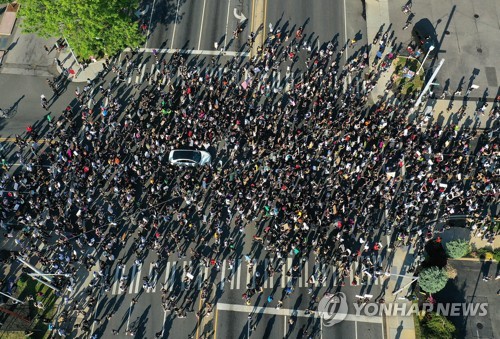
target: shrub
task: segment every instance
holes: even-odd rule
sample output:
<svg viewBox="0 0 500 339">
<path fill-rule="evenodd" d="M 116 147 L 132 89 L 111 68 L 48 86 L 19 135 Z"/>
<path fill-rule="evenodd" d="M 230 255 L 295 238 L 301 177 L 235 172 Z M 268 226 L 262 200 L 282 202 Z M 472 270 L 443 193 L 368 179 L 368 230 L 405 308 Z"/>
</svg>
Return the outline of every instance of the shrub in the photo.
<svg viewBox="0 0 500 339">
<path fill-rule="evenodd" d="M 422 270 L 419 276 L 419 285 L 421 289 L 429 293 L 434 293 L 438 292 L 443 289 L 446 285 L 449 278 L 447 273 L 445 269 L 439 268 L 434 266 L 432 267 L 426 268 Z"/>
<path fill-rule="evenodd" d="M 451 241 L 445 244 L 444 248 L 445 246 L 446 253 L 449 257 L 454 258 L 461 258 L 467 255 L 470 251 L 470 246 L 469 242 L 463 239 L 459 239 L 457 240 Z"/>
</svg>

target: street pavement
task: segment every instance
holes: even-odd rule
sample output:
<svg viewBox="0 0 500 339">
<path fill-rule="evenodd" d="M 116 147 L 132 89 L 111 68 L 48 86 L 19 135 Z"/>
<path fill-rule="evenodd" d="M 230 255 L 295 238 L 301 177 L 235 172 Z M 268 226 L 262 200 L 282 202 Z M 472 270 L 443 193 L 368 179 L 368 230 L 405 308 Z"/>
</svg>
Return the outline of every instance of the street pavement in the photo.
<svg viewBox="0 0 500 339">
<path fill-rule="evenodd" d="M 437 301 L 441 303 L 454 302 L 462 303 L 466 302 L 473 303 L 487 303 L 487 314 L 483 316 L 476 315 L 464 316 L 452 316 L 448 318 L 455 324 L 458 331 L 457 336 L 464 339 L 481 338 L 495 338 L 500 330 L 500 313 L 498 313 L 499 304 L 498 293 L 500 288 L 499 281 L 494 279 L 499 273 L 499 264 L 491 261 L 463 260 L 450 260 L 450 264 L 457 270 L 457 277 L 449 281 L 446 288 L 434 295 Z M 483 276 L 493 276 L 488 282 L 483 280 Z"/>
<path fill-rule="evenodd" d="M 375 321 L 349 320 L 329 328 L 322 328 L 318 316 L 296 313 L 307 309 L 311 300 L 307 287 L 307 279 L 316 268 L 312 257 L 303 264 L 301 276 L 292 281 L 286 275 L 276 273 L 274 277 L 269 277 L 262 271 L 265 281 L 263 295 L 252 298 L 251 312 L 241 298 L 248 284 L 254 284 L 255 272 L 249 273 L 241 255 L 252 252 L 252 232 L 248 231 L 242 237 L 241 245 L 238 249 L 236 269 L 230 282 L 222 280 L 230 274 L 226 258 L 222 262 L 220 273 L 201 264 L 194 264 L 190 257 L 176 258 L 174 253 L 156 272 L 151 266 L 156 257 L 154 253 L 148 255 L 141 266 L 134 265 L 131 254 L 132 238 L 128 240 L 116 258 L 125 258 L 123 270 L 113 265 L 109 275 L 111 279 L 110 292 L 101 291 L 95 317 L 102 322 L 93 324 L 93 332 L 103 338 L 112 337 L 111 330 L 116 328 L 123 336 L 126 330 L 134 329 L 139 337 L 152 338 L 159 330 L 164 338 L 182 338 L 194 333 L 198 338 L 205 330 L 223 338 L 247 337 L 249 319 L 252 337 L 283 337 L 287 334 L 295 336 L 307 332 L 326 337 L 365 337 L 381 338 L 387 331 L 380 318 Z M 209 59 L 220 52 L 215 49 L 214 41 L 228 53 L 221 57 L 222 65 L 234 55 L 248 56 L 242 49 L 252 25 L 251 19 L 245 26 L 240 38 L 233 42 L 232 33 L 239 20 L 234 13 L 252 18 L 252 1 L 212 1 L 156 0 L 144 20 L 151 18 L 151 35 L 141 52 L 138 70 L 126 76 L 124 81 L 127 85 L 151 83 L 160 75 L 154 71 L 155 65 L 152 50 L 157 48 L 165 59 L 176 49 L 195 50 L 195 54 Z M 265 2 L 262 36 L 269 34 L 269 25 L 292 29 L 303 24 L 307 42 L 315 48 L 335 39 L 340 46 L 353 37 L 359 38 L 359 46 L 364 45 L 371 40 L 364 30 L 362 2 L 345 2 L 341 1 L 308 3 L 296 0 L 287 2 L 281 7 L 278 2 Z M 39 103 L 39 94 L 51 91 L 42 77 L 24 77 L 1 75 L 0 80 L 6 99 L 19 103 L 15 119 L 2 120 L 2 140 L 6 141 L 15 134 L 23 132 L 25 127 L 37 120 L 44 122 L 45 114 Z M 168 292 L 182 292 L 186 271 L 182 268 L 186 265 L 194 265 L 193 289 L 179 297 L 191 296 L 195 301 L 185 320 L 170 312 L 165 312 L 161 306 L 161 291 L 163 282 Z M 350 286 L 353 276 L 347 277 L 345 286 L 337 286 L 333 266 L 317 268 L 329 274 L 326 283 L 315 290 L 313 295 L 321 297 L 325 291 L 343 291 L 351 302 L 360 294 L 367 293 L 379 296 L 385 288 L 380 278 L 369 284 L 360 286 Z M 199 295 L 202 282 L 208 278 L 211 285 L 211 299 L 222 305 L 205 319 L 198 321 L 194 315 L 201 305 Z M 74 98 L 74 90 L 79 85 L 66 82 L 67 89 L 49 108 L 57 116 Z M 72 80 L 83 82 L 97 74 L 102 68 L 102 62 L 91 65 Z M 284 299 L 280 311 L 275 308 L 277 301 L 282 298 L 282 290 L 293 282 L 295 290 L 289 298 Z M 286 73 L 282 68 L 272 86 L 281 88 Z M 433 111 L 434 116 L 448 114 L 439 100 Z M 225 67 L 217 66 L 208 71 L 211 76 L 222 76 Z M 154 282 L 152 290 L 143 289 L 143 277 L 150 277 Z M 121 277 L 127 277 L 126 293 L 120 293 L 118 284 Z M 67 51 L 60 56 L 65 66 L 73 63 Z M 286 258 L 283 273 L 290 268 L 294 258 Z M 274 301 L 263 307 L 269 294 L 274 294 Z M 391 240 L 387 237 L 381 237 L 383 244 L 387 245 Z M 345 59 L 350 58 L 354 51 L 347 49 Z M 90 275 L 78 285 L 84 285 L 93 277 Z M 22 98 L 19 88 L 25 89 L 26 97 Z M 266 259 L 260 258 L 259 265 L 266 265 Z M 113 79 L 110 74 L 105 80 L 108 84 Z M 127 53 L 123 53 L 118 57 L 119 63 Z M 110 321 L 104 317 L 114 312 Z M 290 317 L 296 320 L 292 326 L 289 322 Z M 153 74 L 151 81 L 147 80 L 148 74 Z M 168 79 L 164 78 L 162 83 L 167 85 Z M 138 303 L 132 303 L 137 296 Z"/>
</svg>

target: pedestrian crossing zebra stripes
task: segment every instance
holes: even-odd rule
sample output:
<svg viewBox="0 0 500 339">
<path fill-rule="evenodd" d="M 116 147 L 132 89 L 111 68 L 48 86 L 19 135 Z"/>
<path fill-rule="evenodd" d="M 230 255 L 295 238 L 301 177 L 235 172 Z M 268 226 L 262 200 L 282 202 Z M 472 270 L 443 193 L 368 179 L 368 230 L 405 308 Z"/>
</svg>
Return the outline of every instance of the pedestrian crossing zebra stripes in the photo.
<svg viewBox="0 0 500 339">
<path fill-rule="evenodd" d="M 278 260 L 268 259 L 258 262 L 254 262 L 251 267 L 243 260 L 235 260 L 231 268 L 228 261 L 223 259 L 219 272 L 216 272 L 214 267 L 201 264 L 195 265 L 194 261 L 169 261 L 162 267 L 156 268 L 154 263 L 143 265 L 133 264 L 130 268 L 125 265 L 117 265 L 114 269 L 110 292 L 114 295 L 125 293 L 136 294 L 142 291 L 146 293 L 155 293 L 164 288 L 168 291 L 172 291 L 177 288 L 185 289 L 193 285 L 197 288 L 201 288 L 203 282 L 212 275 L 216 274 L 215 282 L 220 290 L 230 289 L 235 290 L 253 288 L 260 286 L 265 289 L 275 288 L 277 283 L 282 288 L 292 285 L 299 288 L 336 286 L 342 282 L 349 287 L 355 280 L 357 285 L 382 285 L 383 275 L 376 276 L 372 273 L 368 272 L 364 266 L 358 262 L 351 263 L 349 273 L 343 280 L 335 265 L 305 262 L 294 267 L 293 258 L 287 258 L 281 267 L 278 266 Z M 272 274 L 266 268 L 272 267 L 276 270 Z"/>
</svg>

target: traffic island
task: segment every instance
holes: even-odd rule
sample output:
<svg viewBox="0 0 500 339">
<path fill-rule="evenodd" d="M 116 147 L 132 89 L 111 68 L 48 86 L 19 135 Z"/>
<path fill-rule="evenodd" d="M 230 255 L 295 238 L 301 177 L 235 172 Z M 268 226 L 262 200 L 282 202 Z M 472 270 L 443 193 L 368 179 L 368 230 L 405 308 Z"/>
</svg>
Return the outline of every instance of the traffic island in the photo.
<svg viewBox="0 0 500 339">
<path fill-rule="evenodd" d="M 50 327 L 56 312 L 58 297 L 53 290 L 43 284 L 36 281 L 26 275 L 22 275 L 14 286 L 13 294 L 17 295 L 16 299 L 20 301 L 19 303 L 9 301 L 0 307 L 2 323 L 0 329 L 1 337 L 14 339 L 19 338 L 25 338 L 29 333 L 31 338 L 47 338 L 51 336 Z"/>
<path fill-rule="evenodd" d="M 418 72 L 421 65 L 417 59 L 411 57 L 399 56 L 394 62 L 394 72 L 392 76 L 393 86 L 396 92 L 398 92 L 404 95 L 411 95 L 416 92 L 420 92 L 424 84 L 424 72 Z"/>
</svg>

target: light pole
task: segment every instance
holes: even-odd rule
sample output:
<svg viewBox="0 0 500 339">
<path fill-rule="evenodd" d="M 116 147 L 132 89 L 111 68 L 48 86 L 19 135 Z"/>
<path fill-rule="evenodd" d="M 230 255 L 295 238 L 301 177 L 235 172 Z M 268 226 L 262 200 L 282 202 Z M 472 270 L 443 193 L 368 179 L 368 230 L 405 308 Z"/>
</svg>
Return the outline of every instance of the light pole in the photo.
<svg viewBox="0 0 500 339">
<path fill-rule="evenodd" d="M 20 300 L 5 293 L 1 292 L 0 293 L 0 294 L 5 296 L 17 302 L 18 303 L 24 304 L 24 302 Z"/>
<path fill-rule="evenodd" d="M 420 104 L 424 95 L 429 90 L 431 85 L 433 85 L 433 81 L 436 77 L 440 69 L 444 63 L 445 59 L 441 59 L 441 60 L 438 66 L 427 83 L 427 84 L 424 89 L 421 93 L 414 106 L 413 109 L 417 108 Z"/>
<path fill-rule="evenodd" d="M 421 64 L 420 67 L 416 73 L 416 75 L 418 75 L 420 71 L 423 67 L 423 66 L 431 51 L 433 51 L 435 48 L 432 44 L 429 48 L 429 49 L 427 53 L 424 58 L 424 59 Z"/>
<path fill-rule="evenodd" d="M 64 40 L 66 43 L 66 45 L 70 51 L 70 52 L 75 60 L 79 68 L 81 68 L 81 67 L 80 63 L 79 63 L 77 58 L 72 49 L 70 46 L 68 41 L 64 35 L 63 30 L 64 24 L 62 23 L 59 24 L 61 35 L 62 35 Z"/>
</svg>

